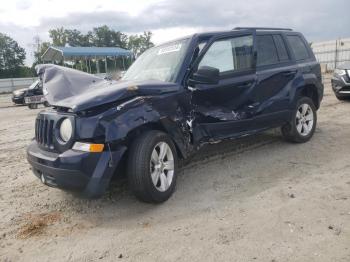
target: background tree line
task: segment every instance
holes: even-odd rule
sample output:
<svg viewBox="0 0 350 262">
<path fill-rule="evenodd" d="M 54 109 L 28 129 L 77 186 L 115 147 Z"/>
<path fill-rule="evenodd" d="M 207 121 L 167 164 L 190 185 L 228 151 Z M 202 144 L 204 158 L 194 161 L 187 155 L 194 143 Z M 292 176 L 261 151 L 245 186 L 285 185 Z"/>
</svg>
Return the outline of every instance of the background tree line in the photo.
<svg viewBox="0 0 350 262">
<path fill-rule="evenodd" d="M 21 77 L 26 76 L 31 74 L 30 68 L 24 66 L 24 62 L 26 57 L 26 53 L 24 49 L 18 45 L 18 43 L 8 36 L 4 34 L 0 33 L 0 78 L 13 77 Z"/>
<path fill-rule="evenodd" d="M 49 46 L 69 46 L 74 47 L 78 46 L 89 47 L 119 47 L 131 50 L 136 58 L 137 57 L 150 47 L 154 46 L 151 40 L 152 32 L 147 31 L 139 35 L 128 35 L 110 28 L 106 25 L 94 28 L 86 33 L 83 33 L 76 29 L 65 29 L 63 27 L 49 30 L 50 41 L 43 41 L 38 37 L 34 37 L 33 50 L 34 48 L 34 61 L 31 67 L 24 66 L 24 64 L 26 53 L 24 49 L 18 45 L 18 43 L 8 36 L 0 33 L 0 78 L 21 77 L 33 76 L 35 74 L 34 67 L 37 64 L 43 63 L 41 57 Z M 71 66 L 79 67 L 80 61 L 72 61 Z M 91 66 L 96 67 L 95 62 Z"/>
</svg>

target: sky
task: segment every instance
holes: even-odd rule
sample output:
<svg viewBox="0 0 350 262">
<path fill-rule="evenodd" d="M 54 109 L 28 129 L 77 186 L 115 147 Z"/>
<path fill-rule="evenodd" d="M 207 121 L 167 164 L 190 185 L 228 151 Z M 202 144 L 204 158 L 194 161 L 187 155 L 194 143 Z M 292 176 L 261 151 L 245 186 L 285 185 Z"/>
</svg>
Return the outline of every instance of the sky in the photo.
<svg viewBox="0 0 350 262">
<path fill-rule="evenodd" d="M 213 1 L 203 0 L 14 0 L 8 1 L 2 0 L 0 6 L 0 32 L 8 35 L 17 41 L 20 45 L 26 49 L 27 57 L 26 64 L 31 65 L 33 58 L 33 37 L 38 36 L 44 41 L 49 40 L 48 30 L 62 26 L 69 29 L 76 29 L 85 32 L 97 26 L 105 25 L 128 34 L 142 33 L 144 31 L 153 31 L 152 41 L 157 44 L 173 39 L 198 32 L 218 30 L 228 30 L 237 26 L 280 27 L 287 27 L 303 33 L 310 42 L 314 42 L 333 39 L 350 37 L 350 0 L 217 0 Z"/>
</svg>

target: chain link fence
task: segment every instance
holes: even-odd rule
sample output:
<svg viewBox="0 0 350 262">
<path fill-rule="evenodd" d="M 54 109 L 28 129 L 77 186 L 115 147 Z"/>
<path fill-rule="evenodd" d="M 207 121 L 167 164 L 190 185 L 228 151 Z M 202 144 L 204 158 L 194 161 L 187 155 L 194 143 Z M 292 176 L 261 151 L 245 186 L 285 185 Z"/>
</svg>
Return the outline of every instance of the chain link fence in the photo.
<svg viewBox="0 0 350 262">
<path fill-rule="evenodd" d="M 332 41 L 322 42 L 316 43 L 312 43 L 311 46 L 315 55 L 317 59 L 320 63 L 322 67 L 322 70 L 324 73 L 333 71 L 336 68 L 341 64 L 345 62 L 350 62 L 350 38 L 345 39 L 339 39 Z"/>
</svg>

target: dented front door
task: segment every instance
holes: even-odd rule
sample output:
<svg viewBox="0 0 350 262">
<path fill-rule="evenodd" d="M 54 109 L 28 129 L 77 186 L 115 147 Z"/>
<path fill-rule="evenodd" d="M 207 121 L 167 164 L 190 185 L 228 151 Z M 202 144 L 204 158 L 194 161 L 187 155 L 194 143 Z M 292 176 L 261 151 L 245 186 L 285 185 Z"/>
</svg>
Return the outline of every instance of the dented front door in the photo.
<svg viewBox="0 0 350 262">
<path fill-rule="evenodd" d="M 227 36 L 216 40 L 211 43 L 203 50 L 203 54 L 199 57 L 199 61 L 196 67 L 208 66 L 218 68 L 220 72 L 220 79 L 217 84 L 205 85 L 198 85 L 192 94 L 192 101 L 194 108 L 194 116 L 193 131 L 195 140 L 214 140 L 239 135 L 247 132 L 252 129 L 251 121 L 254 116 L 255 103 L 252 99 L 253 91 L 256 85 L 256 76 L 254 58 L 254 34 L 246 34 L 237 36 Z"/>
</svg>

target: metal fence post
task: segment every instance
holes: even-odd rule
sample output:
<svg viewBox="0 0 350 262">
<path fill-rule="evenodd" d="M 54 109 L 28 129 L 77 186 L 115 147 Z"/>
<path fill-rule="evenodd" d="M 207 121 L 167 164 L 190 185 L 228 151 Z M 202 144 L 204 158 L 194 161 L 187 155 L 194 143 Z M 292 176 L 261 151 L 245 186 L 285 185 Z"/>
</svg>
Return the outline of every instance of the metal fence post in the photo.
<svg viewBox="0 0 350 262">
<path fill-rule="evenodd" d="M 12 77 L 11 80 L 11 91 L 15 90 L 14 81 Z"/>
<path fill-rule="evenodd" d="M 107 74 L 108 69 L 107 60 L 107 55 L 105 58 L 105 73 Z"/>
<path fill-rule="evenodd" d="M 97 74 L 101 73 L 100 72 L 100 68 L 99 61 L 96 57 L 95 55 L 96 64 L 97 70 Z"/>
<path fill-rule="evenodd" d="M 338 40 L 336 40 L 335 47 L 335 54 L 334 69 L 338 68 L 337 67 L 338 53 Z"/>
</svg>

